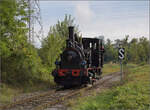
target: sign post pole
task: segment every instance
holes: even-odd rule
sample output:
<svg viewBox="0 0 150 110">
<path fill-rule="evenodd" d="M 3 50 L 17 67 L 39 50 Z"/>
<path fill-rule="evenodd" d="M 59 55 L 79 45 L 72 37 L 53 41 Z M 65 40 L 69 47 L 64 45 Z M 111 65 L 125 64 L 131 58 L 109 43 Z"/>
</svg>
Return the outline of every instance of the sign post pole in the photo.
<svg viewBox="0 0 150 110">
<path fill-rule="evenodd" d="M 119 48 L 118 52 L 118 56 L 120 61 L 120 74 L 121 80 L 120 78 L 121 83 L 123 79 L 123 65 L 122 60 L 124 59 L 125 55 L 124 56 L 125 52 L 125 49 L 123 48 Z"/>
<path fill-rule="evenodd" d="M 120 70 L 121 80 L 120 80 L 122 83 L 123 75 L 123 71 L 122 60 L 120 60 Z"/>
</svg>

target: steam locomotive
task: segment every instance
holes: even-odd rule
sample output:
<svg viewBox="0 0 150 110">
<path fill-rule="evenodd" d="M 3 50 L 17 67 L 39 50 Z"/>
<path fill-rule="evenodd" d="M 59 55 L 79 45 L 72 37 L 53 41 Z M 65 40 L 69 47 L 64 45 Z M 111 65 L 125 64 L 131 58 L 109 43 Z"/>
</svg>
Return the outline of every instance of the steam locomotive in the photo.
<svg viewBox="0 0 150 110">
<path fill-rule="evenodd" d="M 52 73 L 52 74 L 54 77 L 54 81 L 59 85 L 61 85 L 65 87 L 69 87 L 75 85 L 92 84 L 98 79 L 99 79 L 102 73 L 103 61 L 103 55 L 104 51 L 103 44 L 103 40 L 96 38 L 84 38 L 80 39 L 83 41 L 79 41 L 77 38 L 77 34 L 74 34 L 74 28 L 75 27 L 72 26 L 68 27 L 69 31 L 69 37 L 66 41 L 66 47 L 60 56 L 61 61 L 56 61 L 55 64 L 56 64 L 56 68 Z"/>
</svg>

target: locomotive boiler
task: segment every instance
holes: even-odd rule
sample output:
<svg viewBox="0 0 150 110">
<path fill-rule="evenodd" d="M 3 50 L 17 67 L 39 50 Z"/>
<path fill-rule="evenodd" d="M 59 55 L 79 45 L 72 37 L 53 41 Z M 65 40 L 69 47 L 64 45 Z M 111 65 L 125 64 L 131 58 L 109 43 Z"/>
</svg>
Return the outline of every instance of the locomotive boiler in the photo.
<svg viewBox="0 0 150 110">
<path fill-rule="evenodd" d="M 69 35 L 67 40 L 66 41 L 66 47 L 60 56 L 60 61 L 56 61 L 55 64 L 56 64 L 56 68 L 52 73 L 52 74 L 54 77 L 54 81 L 59 85 L 61 85 L 67 87 L 75 85 L 89 84 L 93 84 L 97 79 L 99 79 L 102 73 L 103 61 L 103 55 L 104 51 L 103 44 L 102 40 L 97 38 L 84 38 L 80 39 L 83 41 L 79 41 L 77 37 L 77 34 L 74 34 L 74 27 L 71 26 L 67 29 L 69 29 Z"/>
</svg>

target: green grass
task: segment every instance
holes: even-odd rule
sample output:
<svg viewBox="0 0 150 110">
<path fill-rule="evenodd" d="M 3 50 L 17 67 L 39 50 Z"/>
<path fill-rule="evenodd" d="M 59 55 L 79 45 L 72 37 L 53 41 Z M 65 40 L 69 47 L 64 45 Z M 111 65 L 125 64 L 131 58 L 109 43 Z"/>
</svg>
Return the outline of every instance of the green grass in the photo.
<svg viewBox="0 0 150 110">
<path fill-rule="evenodd" d="M 56 85 L 52 82 L 51 83 L 49 82 L 39 82 L 36 84 L 30 85 L 26 85 L 28 84 L 21 86 L 20 84 L 19 86 L 2 84 L 0 90 L 0 104 L 4 104 L 11 103 L 13 100 L 14 96 L 18 96 L 25 93 L 30 93 L 40 91 L 46 91 L 52 87 Z"/>
<path fill-rule="evenodd" d="M 5 104 L 10 103 L 10 102 L 14 96 L 16 96 L 19 92 L 20 94 L 20 90 L 19 89 L 10 87 L 4 84 L 2 84 L 0 90 L 0 102 L 1 104 Z"/>
<path fill-rule="evenodd" d="M 104 66 L 102 70 L 103 74 L 103 75 L 110 74 L 111 73 L 120 71 L 120 65 L 118 64 L 108 63 L 110 64 L 104 64 Z"/>
<path fill-rule="evenodd" d="M 5 104 L 10 103 L 12 102 L 14 97 L 17 96 L 18 96 L 25 93 L 29 93 L 41 91 L 46 91 L 55 86 L 57 85 L 54 83 L 52 75 L 49 75 L 50 79 L 49 77 L 50 80 L 41 80 L 37 81 L 34 83 L 30 82 L 23 85 L 19 84 L 18 83 L 9 85 L 7 84 L 1 84 L 0 89 L 0 104 Z M 46 75 L 45 77 L 47 77 Z"/>
<path fill-rule="evenodd" d="M 138 65 L 129 64 L 128 67 L 128 75 L 126 79 L 129 79 L 125 81 L 124 85 L 117 86 L 110 90 L 110 89 L 103 91 L 105 92 L 100 93 L 95 96 L 92 96 L 84 98 L 79 99 L 72 104 L 77 106 L 73 106 L 73 109 L 76 110 L 128 110 L 146 110 L 150 109 L 150 74 L 149 76 L 150 70 L 149 65 L 137 66 Z"/>
</svg>

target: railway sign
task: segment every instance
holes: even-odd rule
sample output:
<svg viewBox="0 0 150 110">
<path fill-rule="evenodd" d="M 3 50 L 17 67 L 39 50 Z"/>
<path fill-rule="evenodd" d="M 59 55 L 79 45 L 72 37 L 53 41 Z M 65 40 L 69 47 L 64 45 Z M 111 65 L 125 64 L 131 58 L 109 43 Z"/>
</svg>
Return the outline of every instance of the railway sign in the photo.
<svg viewBox="0 0 150 110">
<path fill-rule="evenodd" d="M 118 56 L 120 60 L 123 60 L 125 57 L 125 48 L 119 48 L 118 52 Z"/>
<path fill-rule="evenodd" d="M 125 48 L 120 47 L 118 50 L 118 57 L 120 60 L 120 72 L 121 78 L 121 82 L 122 84 L 123 74 L 123 65 L 122 61 L 125 57 Z"/>
</svg>

